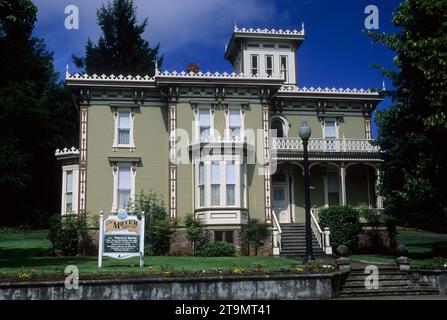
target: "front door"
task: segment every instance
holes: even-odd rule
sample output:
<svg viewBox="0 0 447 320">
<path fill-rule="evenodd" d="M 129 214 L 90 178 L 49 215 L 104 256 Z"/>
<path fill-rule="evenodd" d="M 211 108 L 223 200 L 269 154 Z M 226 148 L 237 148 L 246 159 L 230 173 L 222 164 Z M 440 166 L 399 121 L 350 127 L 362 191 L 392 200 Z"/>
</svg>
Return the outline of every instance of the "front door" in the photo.
<svg viewBox="0 0 447 320">
<path fill-rule="evenodd" d="M 280 223 L 291 223 L 290 210 L 290 202 L 289 200 L 287 184 L 273 184 L 273 209 Z"/>
</svg>

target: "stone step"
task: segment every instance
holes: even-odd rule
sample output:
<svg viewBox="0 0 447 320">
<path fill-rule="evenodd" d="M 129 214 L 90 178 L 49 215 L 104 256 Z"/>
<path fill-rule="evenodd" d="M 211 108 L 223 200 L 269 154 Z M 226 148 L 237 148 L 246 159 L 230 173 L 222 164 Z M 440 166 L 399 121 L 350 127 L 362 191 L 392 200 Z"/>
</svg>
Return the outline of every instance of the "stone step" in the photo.
<svg viewBox="0 0 447 320">
<path fill-rule="evenodd" d="M 439 294 L 439 290 L 429 287 L 418 287 L 414 288 L 398 287 L 386 287 L 388 288 L 383 288 L 376 290 L 369 290 L 365 288 L 361 289 L 343 289 L 338 296 L 343 297 L 351 297 L 372 296 L 394 296 L 399 295 L 397 296 L 404 295 L 435 295 Z"/>
<path fill-rule="evenodd" d="M 403 279 L 399 280 L 379 280 L 379 289 L 385 287 L 402 287 L 413 288 L 418 286 L 431 288 L 429 284 L 427 283 L 418 283 L 416 284 L 410 280 L 406 280 Z M 343 289 L 354 288 L 365 288 L 365 282 L 363 281 L 349 281 L 351 282 L 347 282 L 343 285 Z"/>
<path fill-rule="evenodd" d="M 408 276 L 404 275 L 380 275 L 379 273 L 378 279 L 379 281 L 392 280 L 408 280 Z M 346 278 L 346 283 L 354 281 L 363 281 L 367 278 L 366 277 L 365 275 L 352 276 L 354 275 L 349 275 L 347 279 Z"/>
</svg>

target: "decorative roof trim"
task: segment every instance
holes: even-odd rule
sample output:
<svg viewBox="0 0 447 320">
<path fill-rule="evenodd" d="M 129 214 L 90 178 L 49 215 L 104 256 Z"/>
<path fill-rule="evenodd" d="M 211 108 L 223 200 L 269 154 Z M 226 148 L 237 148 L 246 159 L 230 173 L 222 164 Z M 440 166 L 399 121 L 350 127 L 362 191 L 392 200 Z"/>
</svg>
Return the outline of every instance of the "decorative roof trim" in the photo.
<svg viewBox="0 0 447 320">
<path fill-rule="evenodd" d="M 366 94 L 380 96 L 379 92 L 372 89 L 366 89 L 366 90 L 362 88 L 358 89 L 354 88 L 332 88 L 324 87 L 326 88 L 316 87 L 318 88 L 310 87 L 311 88 L 303 87 L 299 87 L 292 85 L 284 85 L 279 89 L 278 93 L 307 93 L 330 94 L 339 94 L 360 95 L 364 95 Z"/>
<path fill-rule="evenodd" d="M 116 76 L 112 74 L 108 76 L 104 74 L 100 76 L 96 74 L 91 75 L 78 73 L 72 74 L 68 71 L 68 66 L 67 64 L 65 76 L 66 80 L 105 81 L 134 82 L 155 82 L 159 78 L 171 78 L 194 79 L 217 79 L 221 80 L 224 79 L 247 80 L 285 80 L 280 76 L 270 76 L 262 74 L 255 75 L 240 73 L 238 74 L 233 72 L 229 73 L 225 72 L 221 73 L 217 72 L 212 73 L 210 72 L 200 72 L 196 73 L 183 71 L 179 72 L 175 71 L 160 71 L 156 67 L 156 72 L 154 77 L 149 77 L 148 75 L 142 76 L 138 75 L 134 76 L 129 75 L 127 76 L 120 75 Z"/>
<path fill-rule="evenodd" d="M 55 155 L 57 159 L 76 158 L 79 157 L 79 149 L 74 148 L 76 147 L 71 147 L 70 149 L 66 148 L 62 149 L 56 149 L 55 151 Z"/>
<path fill-rule="evenodd" d="M 195 73 L 192 72 L 188 73 L 184 71 L 179 72 L 173 71 L 171 72 L 167 71 L 162 72 L 157 72 L 155 78 L 161 77 L 170 78 L 177 78 L 200 79 L 234 79 L 253 80 L 257 79 L 264 80 L 283 80 L 283 77 L 279 76 L 275 77 L 261 74 L 254 75 L 241 73 L 238 74 L 233 72 L 231 73 L 224 72 L 222 73 L 216 72 L 212 73 L 208 71 L 204 73 L 201 72 Z"/>
<path fill-rule="evenodd" d="M 238 28 L 235 24 L 233 32 L 244 33 L 254 34 L 273 35 L 295 35 L 304 36 L 305 34 L 304 23 L 302 23 L 302 27 L 300 31 L 296 30 L 297 29 L 291 30 L 287 29 L 285 30 L 281 29 L 275 30 L 277 29 L 270 29 L 264 28 L 265 29 L 256 28 L 258 29 L 248 28 L 250 29 L 242 28 Z"/>
</svg>

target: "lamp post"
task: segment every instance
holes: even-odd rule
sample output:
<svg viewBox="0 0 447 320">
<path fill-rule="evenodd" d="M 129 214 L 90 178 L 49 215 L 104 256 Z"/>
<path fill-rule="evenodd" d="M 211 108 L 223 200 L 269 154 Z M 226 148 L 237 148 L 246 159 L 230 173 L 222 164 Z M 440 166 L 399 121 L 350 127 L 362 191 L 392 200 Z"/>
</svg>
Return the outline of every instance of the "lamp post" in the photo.
<svg viewBox="0 0 447 320">
<path fill-rule="evenodd" d="M 308 151 L 308 142 L 311 135 L 311 128 L 306 121 L 302 121 L 302 122 L 299 128 L 299 135 L 303 142 L 303 156 L 304 178 L 304 184 L 305 206 L 305 213 L 306 247 L 306 254 L 304 258 L 304 263 L 309 262 L 307 261 L 315 260 L 313 252 L 312 239 L 311 221 L 310 208 L 310 191 L 309 174 Z"/>
</svg>

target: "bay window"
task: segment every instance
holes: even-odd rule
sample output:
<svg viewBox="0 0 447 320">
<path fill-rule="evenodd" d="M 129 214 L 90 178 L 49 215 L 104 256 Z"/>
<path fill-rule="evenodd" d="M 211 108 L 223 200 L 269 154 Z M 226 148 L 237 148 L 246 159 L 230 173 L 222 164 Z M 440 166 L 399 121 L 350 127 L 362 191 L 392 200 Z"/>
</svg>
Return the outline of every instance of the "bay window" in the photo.
<svg viewBox="0 0 447 320">
<path fill-rule="evenodd" d="M 194 167 L 195 177 L 195 208 L 226 207 L 240 207 L 245 208 L 246 204 L 246 188 L 245 165 L 241 165 L 239 160 L 221 160 L 217 161 L 204 161 L 196 162 Z"/>
<path fill-rule="evenodd" d="M 199 195 L 199 206 L 201 207 L 205 206 L 205 167 L 203 162 L 202 161 L 199 165 L 198 189 Z"/>
<path fill-rule="evenodd" d="M 233 161 L 231 161 L 227 163 L 226 170 L 226 204 L 231 206 L 235 205 L 236 200 L 235 199 L 235 189 L 236 185 L 235 170 L 235 165 Z"/>
<path fill-rule="evenodd" d="M 220 204 L 220 176 L 221 178 L 220 171 L 220 166 L 219 162 L 212 162 L 211 167 L 211 206 L 219 206 Z"/>
</svg>

